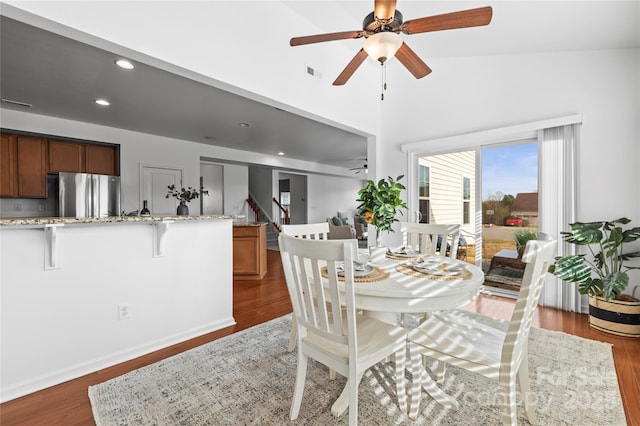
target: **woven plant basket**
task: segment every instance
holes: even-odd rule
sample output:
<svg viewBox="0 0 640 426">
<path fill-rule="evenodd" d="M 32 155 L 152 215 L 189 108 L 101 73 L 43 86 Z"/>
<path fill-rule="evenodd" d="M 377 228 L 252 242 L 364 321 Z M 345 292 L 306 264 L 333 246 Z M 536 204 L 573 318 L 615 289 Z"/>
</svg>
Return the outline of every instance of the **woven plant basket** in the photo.
<svg viewBox="0 0 640 426">
<path fill-rule="evenodd" d="M 612 299 L 608 301 L 600 297 L 589 296 L 589 318 L 591 327 L 606 332 L 622 336 L 639 338 L 640 336 L 640 301 L 624 301 Z"/>
</svg>

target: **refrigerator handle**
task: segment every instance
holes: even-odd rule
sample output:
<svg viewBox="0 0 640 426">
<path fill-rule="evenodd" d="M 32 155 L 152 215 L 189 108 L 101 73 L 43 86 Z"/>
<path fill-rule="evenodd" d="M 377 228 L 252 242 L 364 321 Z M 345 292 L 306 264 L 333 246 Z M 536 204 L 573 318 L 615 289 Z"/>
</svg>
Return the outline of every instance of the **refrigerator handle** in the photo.
<svg viewBox="0 0 640 426">
<path fill-rule="evenodd" d="M 90 206 L 87 207 L 91 209 L 89 217 L 99 217 L 100 208 L 100 196 L 99 198 L 100 191 L 100 181 L 97 176 L 91 174 L 91 195 L 90 199 L 91 201 Z"/>
</svg>

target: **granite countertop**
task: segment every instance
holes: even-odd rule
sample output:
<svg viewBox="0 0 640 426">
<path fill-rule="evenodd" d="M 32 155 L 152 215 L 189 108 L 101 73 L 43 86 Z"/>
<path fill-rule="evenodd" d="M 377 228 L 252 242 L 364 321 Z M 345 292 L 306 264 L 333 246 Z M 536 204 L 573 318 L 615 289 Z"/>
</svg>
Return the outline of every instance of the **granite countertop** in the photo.
<svg viewBox="0 0 640 426">
<path fill-rule="evenodd" d="M 48 217 L 24 218 L 10 218 L 0 219 L 0 226 L 35 226 L 54 225 L 59 224 L 63 225 L 74 224 L 94 224 L 117 223 L 149 223 L 167 221 L 190 221 L 205 220 L 234 219 L 244 219 L 245 215 L 189 215 L 185 216 L 169 215 L 152 215 L 150 216 L 118 216 L 95 218 Z M 247 222 L 240 222 L 240 224 L 248 223 L 243 226 L 253 226 Z"/>
<path fill-rule="evenodd" d="M 265 222 L 234 222 L 233 225 L 235 227 L 254 227 L 265 226 L 268 224 Z"/>
</svg>

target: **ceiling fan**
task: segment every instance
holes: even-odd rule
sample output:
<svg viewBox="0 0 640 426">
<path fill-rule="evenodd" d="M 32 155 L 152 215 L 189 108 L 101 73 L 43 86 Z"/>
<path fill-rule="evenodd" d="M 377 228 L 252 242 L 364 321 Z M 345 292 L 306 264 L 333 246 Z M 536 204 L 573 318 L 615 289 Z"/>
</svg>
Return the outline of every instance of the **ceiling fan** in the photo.
<svg viewBox="0 0 640 426">
<path fill-rule="evenodd" d="M 366 162 L 363 166 L 349 169 L 351 171 L 355 171 L 355 174 L 359 174 L 361 172 L 365 172 L 363 173 L 368 174 L 368 166 Z"/>
<path fill-rule="evenodd" d="M 296 46 L 328 41 L 365 38 L 363 46 L 332 84 L 335 85 L 344 85 L 363 62 L 369 56 L 383 64 L 395 55 L 402 64 L 418 79 L 428 75 L 432 71 L 400 37 L 399 32 L 409 35 L 428 32 L 488 25 L 492 18 L 492 8 L 488 6 L 479 8 L 403 21 L 403 16 L 396 8 L 396 0 L 374 0 L 374 11 L 365 17 L 362 30 L 329 33 L 291 38 L 290 45 Z"/>
</svg>

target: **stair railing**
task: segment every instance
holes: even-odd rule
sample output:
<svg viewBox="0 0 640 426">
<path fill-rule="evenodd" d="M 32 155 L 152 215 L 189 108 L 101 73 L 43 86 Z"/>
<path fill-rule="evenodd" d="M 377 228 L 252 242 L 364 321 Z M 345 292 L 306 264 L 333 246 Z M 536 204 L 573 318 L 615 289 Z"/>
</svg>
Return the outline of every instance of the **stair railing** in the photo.
<svg viewBox="0 0 640 426">
<path fill-rule="evenodd" d="M 280 213 L 280 223 L 278 224 L 273 223 L 280 232 L 280 224 L 288 224 L 290 223 L 289 210 L 284 207 L 274 196 L 272 199 L 279 209 Z"/>
<path fill-rule="evenodd" d="M 247 200 L 246 200 L 248 205 L 250 206 L 251 211 L 255 213 L 255 219 L 254 217 L 255 222 L 262 222 L 264 216 L 264 221 L 273 225 L 278 232 L 282 232 L 279 226 L 276 222 L 272 221 L 269 215 L 260 205 L 250 193 Z"/>
<path fill-rule="evenodd" d="M 262 211 L 261 210 L 257 204 L 252 198 L 250 194 L 249 195 L 246 201 L 250 208 L 250 214 L 249 221 L 252 222 L 261 222 Z"/>
</svg>

